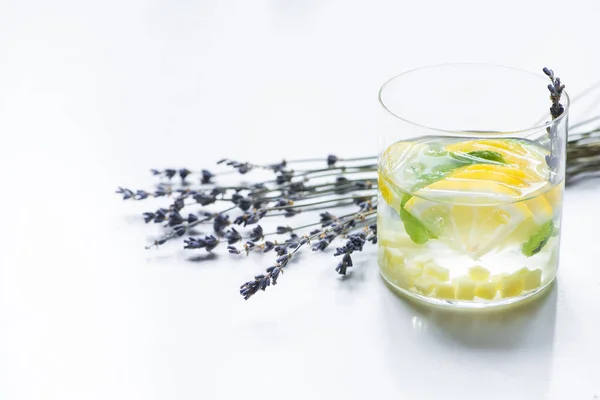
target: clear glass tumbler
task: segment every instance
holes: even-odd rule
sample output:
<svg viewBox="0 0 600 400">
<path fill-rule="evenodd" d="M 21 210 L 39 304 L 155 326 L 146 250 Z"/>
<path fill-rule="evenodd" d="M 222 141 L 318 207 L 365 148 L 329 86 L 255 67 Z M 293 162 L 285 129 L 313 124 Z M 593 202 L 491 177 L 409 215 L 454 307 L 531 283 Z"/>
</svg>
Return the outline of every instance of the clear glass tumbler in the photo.
<svg viewBox="0 0 600 400">
<path fill-rule="evenodd" d="M 380 129 L 378 223 L 379 254 L 378 261 L 382 276 L 396 291 L 431 303 L 467 307 L 482 307 L 512 303 L 535 294 L 554 280 L 558 266 L 562 202 L 564 186 L 569 97 L 562 91 L 560 115 L 551 115 L 548 84 L 552 83 L 548 76 L 507 67 L 482 64 L 447 64 L 413 70 L 394 77 L 381 86 L 379 97 L 383 110 Z"/>
</svg>

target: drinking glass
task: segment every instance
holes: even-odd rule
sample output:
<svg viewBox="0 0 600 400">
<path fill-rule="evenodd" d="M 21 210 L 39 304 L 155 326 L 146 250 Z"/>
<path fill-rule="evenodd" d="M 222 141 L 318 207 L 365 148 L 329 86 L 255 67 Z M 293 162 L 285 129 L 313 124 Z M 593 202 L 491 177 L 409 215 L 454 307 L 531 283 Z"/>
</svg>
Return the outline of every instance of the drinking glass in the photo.
<svg viewBox="0 0 600 400">
<path fill-rule="evenodd" d="M 564 91 L 560 101 L 564 109 L 559 116 L 551 116 L 547 76 L 513 68 L 483 64 L 447 64 L 416 69 L 391 78 L 380 88 L 379 99 L 383 109 L 381 117 L 378 172 L 378 262 L 381 274 L 392 288 L 403 294 L 432 303 L 462 307 L 484 307 L 517 302 L 540 291 L 554 280 L 558 266 L 561 218 L 564 184 L 569 97 Z"/>
</svg>

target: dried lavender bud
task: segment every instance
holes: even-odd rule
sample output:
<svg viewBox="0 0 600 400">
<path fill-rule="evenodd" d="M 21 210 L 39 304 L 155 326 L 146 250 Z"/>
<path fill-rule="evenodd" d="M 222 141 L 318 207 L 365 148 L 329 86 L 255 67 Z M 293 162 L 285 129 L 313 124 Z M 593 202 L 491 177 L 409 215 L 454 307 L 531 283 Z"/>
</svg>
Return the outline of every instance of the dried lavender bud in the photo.
<svg viewBox="0 0 600 400">
<path fill-rule="evenodd" d="M 222 230 L 226 227 L 230 225 L 229 216 L 230 215 L 224 214 L 217 214 L 214 218 L 213 224 L 213 228 L 215 232 L 222 232 Z"/>
<path fill-rule="evenodd" d="M 247 198 L 241 198 L 237 204 L 238 208 L 240 208 L 242 211 L 246 211 L 251 208 L 253 204 L 252 201 Z"/>
<path fill-rule="evenodd" d="M 233 220 L 233 223 L 237 225 L 243 225 L 244 227 L 248 224 L 246 222 L 248 218 L 248 214 L 246 213 L 243 214 L 237 217 Z"/>
<path fill-rule="evenodd" d="M 176 211 L 178 212 L 179 211 L 185 206 L 184 198 L 180 197 L 175 200 L 171 207 Z"/>
<path fill-rule="evenodd" d="M 191 238 L 184 240 L 184 249 L 199 249 L 203 248 L 210 253 L 213 249 L 217 246 L 219 242 L 214 236 L 210 235 L 202 239 Z"/>
<path fill-rule="evenodd" d="M 285 241 L 285 245 L 286 244 L 288 248 L 293 249 L 297 248 L 299 245 L 299 236 L 293 233 L 289 236 L 291 237 Z"/>
<path fill-rule="evenodd" d="M 258 241 L 262 240 L 264 236 L 263 229 L 260 225 L 258 225 L 251 231 L 250 235 L 250 239 L 253 241 Z"/>
<path fill-rule="evenodd" d="M 196 249 L 201 248 L 200 244 L 198 240 L 194 238 L 184 239 L 184 249 Z"/>
<path fill-rule="evenodd" d="M 225 159 L 221 160 L 216 164 L 218 164 L 225 163 L 226 165 L 231 166 L 236 169 L 237 169 L 240 174 L 245 174 L 251 170 L 252 166 L 248 163 L 241 163 L 236 161 Z"/>
<path fill-rule="evenodd" d="M 328 212 L 325 212 L 320 214 L 320 222 L 322 227 L 326 227 L 331 225 L 333 222 L 337 220 L 337 217 Z M 311 234 L 312 235 L 313 235 L 312 231 Z M 317 232 L 315 231 L 313 231 L 313 232 Z"/>
<path fill-rule="evenodd" d="M 342 233 L 345 228 L 346 227 L 342 224 L 334 223 L 330 225 L 330 229 L 332 229 L 334 234 L 338 235 Z"/>
<path fill-rule="evenodd" d="M 219 195 L 225 194 L 226 190 L 222 188 L 218 187 L 216 187 L 211 190 L 210 194 L 215 197 Z"/>
<path fill-rule="evenodd" d="M 150 212 L 144 212 L 143 214 L 144 218 L 144 222 L 147 223 L 148 223 L 154 219 L 155 215 L 154 213 Z"/>
<path fill-rule="evenodd" d="M 354 185 L 360 190 L 364 190 L 371 189 L 372 187 L 372 183 L 369 181 L 359 181 L 354 183 Z"/>
<path fill-rule="evenodd" d="M 284 160 L 283 160 L 279 163 L 273 164 L 268 166 L 268 168 L 273 170 L 275 172 L 279 172 L 283 171 L 286 167 L 287 166 L 287 162 Z"/>
<path fill-rule="evenodd" d="M 206 249 L 207 251 L 211 251 L 212 250 L 219 244 L 219 240 L 215 237 L 211 235 L 205 237 Z"/>
<path fill-rule="evenodd" d="M 211 179 L 215 176 L 211 172 L 205 169 L 204 168 L 201 172 L 201 183 L 203 184 L 207 184 L 211 182 Z"/>
<path fill-rule="evenodd" d="M 282 199 L 284 198 L 278 198 L 273 206 L 279 208 L 288 206 L 293 204 L 294 203 L 289 201 L 291 200 Z"/>
<path fill-rule="evenodd" d="M 372 209 L 370 200 L 359 204 L 358 205 L 360 209 L 360 212 L 366 212 L 371 210 Z"/>
<path fill-rule="evenodd" d="M 257 198 L 259 199 L 254 199 L 252 202 L 252 207 L 256 209 L 261 209 L 264 204 L 268 203 L 268 200 Z"/>
<path fill-rule="evenodd" d="M 156 189 L 154 193 L 154 197 L 162 197 L 168 195 L 169 193 L 168 191 L 161 187 L 160 187 Z"/>
<path fill-rule="evenodd" d="M 282 269 L 278 267 L 277 267 L 273 269 L 270 274 L 271 274 L 271 280 L 273 285 L 276 285 L 279 274 L 282 273 Z"/>
<path fill-rule="evenodd" d="M 166 220 L 168 212 L 170 212 L 168 210 L 161 208 L 162 209 L 158 209 L 155 213 L 154 223 L 160 223 Z"/>
<path fill-rule="evenodd" d="M 284 217 L 289 218 L 293 217 L 301 212 L 301 210 L 297 209 L 286 209 L 284 213 Z"/>
<path fill-rule="evenodd" d="M 170 213 L 169 214 L 168 220 L 169 226 L 173 226 L 181 224 L 184 221 L 180 214 L 176 211 L 174 211 Z"/>
<path fill-rule="evenodd" d="M 322 239 L 320 239 L 312 248 L 313 251 L 322 251 L 326 249 L 329 245 L 330 244 L 329 241 L 324 238 Z"/>
<path fill-rule="evenodd" d="M 243 196 L 238 193 L 235 193 L 231 195 L 231 202 L 236 205 L 238 205 L 241 200 L 244 199 L 244 196 Z"/>
<path fill-rule="evenodd" d="M 260 275 L 255 278 L 258 280 L 260 290 L 264 291 L 266 288 L 266 287 L 270 286 L 270 278 L 268 278 L 263 275 Z"/>
<path fill-rule="evenodd" d="M 230 228 L 225 235 L 226 240 L 227 240 L 230 245 L 242 240 L 242 236 L 241 235 L 235 228 Z"/>
<path fill-rule="evenodd" d="M 281 256 L 282 255 L 287 254 L 287 246 L 285 245 L 278 245 L 274 247 L 274 251 L 275 251 L 277 255 Z"/>
<path fill-rule="evenodd" d="M 151 194 L 147 192 L 142 190 L 137 190 L 135 195 L 135 199 L 140 200 L 146 199 Z"/>
<path fill-rule="evenodd" d="M 290 182 L 294 176 L 294 173 L 291 171 L 281 171 L 276 177 L 276 184 L 281 185 Z"/>
<path fill-rule="evenodd" d="M 353 200 L 354 204 L 359 205 L 360 203 L 368 201 L 372 199 L 374 197 L 370 196 L 357 196 L 353 198 Z"/>
<path fill-rule="evenodd" d="M 244 226 L 254 224 L 260 221 L 260 219 L 266 215 L 266 211 L 262 210 L 258 210 L 260 211 L 244 214 L 248 216 L 244 224 Z"/>
<path fill-rule="evenodd" d="M 183 236 L 185 233 L 186 232 L 186 228 L 182 225 L 176 225 L 178 226 L 174 226 L 173 229 L 174 234 L 178 236 Z"/>
<path fill-rule="evenodd" d="M 269 241 L 265 241 L 264 246 L 263 252 L 266 253 L 270 251 L 274 248 L 275 244 L 273 242 Z"/>
<path fill-rule="evenodd" d="M 252 185 L 253 191 L 252 189 L 251 195 L 256 197 L 260 196 L 269 191 L 265 184 L 263 183 L 259 183 Z"/>
<path fill-rule="evenodd" d="M 155 175 L 160 175 L 161 173 L 161 171 L 154 169 L 149 170 L 151 171 L 152 175 L 157 176 Z"/>
<path fill-rule="evenodd" d="M 288 192 L 291 194 L 299 193 L 303 192 L 308 191 L 308 189 L 305 185 L 304 182 L 294 182 L 292 183 L 291 183 L 288 189 Z"/>
<path fill-rule="evenodd" d="M 291 227 L 287 226 L 278 226 L 276 229 L 276 233 L 279 234 L 285 234 L 293 231 L 293 229 Z"/>
<path fill-rule="evenodd" d="M 183 181 L 191 172 L 191 171 L 185 168 L 179 170 L 179 175 L 182 180 Z"/>
<path fill-rule="evenodd" d="M 195 222 L 198 221 L 199 217 L 194 214 L 190 213 L 189 212 L 187 220 L 190 224 Z"/>
<path fill-rule="evenodd" d="M 165 169 L 163 172 L 168 179 L 172 179 L 177 173 L 178 172 L 174 169 Z"/>
<path fill-rule="evenodd" d="M 329 155 L 327 158 L 327 165 L 330 167 L 334 166 L 339 160 L 335 155 Z"/>
<path fill-rule="evenodd" d="M 230 254 L 239 254 L 242 252 L 239 250 L 234 246 L 228 246 L 227 249 Z"/>
<path fill-rule="evenodd" d="M 281 256 L 276 259 L 276 263 L 280 265 L 284 265 L 287 264 L 288 260 L 291 258 L 291 254 L 286 254 Z"/>
<path fill-rule="evenodd" d="M 345 254 L 341 262 L 337 265 L 336 270 L 340 275 L 346 275 L 348 267 L 352 267 L 352 260 L 350 254 Z"/>
<path fill-rule="evenodd" d="M 203 193 L 197 193 L 192 197 L 195 201 L 203 206 L 205 206 L 213 203 L 216 201 L 216 197 L 213 195 L 211 195 Z"/>
<path fill-rule="evenodd" d="M 376 244 L 377 242 L 377 224 L 375 223 L 368 226 L 368 231 L 369 229 L 370 234 L 367 239 L 369 241 L 373 244 Z"/>
<path fill-rule="evenodd" d="M 134 197 L 134 192 L 128 189 L 119 187 L 118 188 L 116 192 L 118 194 L 122 194 L 123 196 L 123 200 L 126 200 Z"/>
</svg>

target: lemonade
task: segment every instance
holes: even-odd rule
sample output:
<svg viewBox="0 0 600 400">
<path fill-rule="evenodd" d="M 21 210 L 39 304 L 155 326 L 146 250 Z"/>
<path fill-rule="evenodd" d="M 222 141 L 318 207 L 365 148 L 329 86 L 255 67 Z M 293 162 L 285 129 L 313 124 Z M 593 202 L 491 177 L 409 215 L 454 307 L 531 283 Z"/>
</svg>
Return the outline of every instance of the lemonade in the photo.
<svg viewBox="0 0 600 400">
<path fill-rule="evenodd" d="M 380 160 L 378 185 L 380 193 L 378 208 L 379 264 L 383 277 L 397 289 L 431 301 L 468 306 L 509 303 L 538 291 L 554 279 L 557 269 L 563 185 L 547 162 L 548 150 L 537 143 L 521 139 L 424 137 L 417 140 L 394 143 L 385 150 Z"/>
</svg>

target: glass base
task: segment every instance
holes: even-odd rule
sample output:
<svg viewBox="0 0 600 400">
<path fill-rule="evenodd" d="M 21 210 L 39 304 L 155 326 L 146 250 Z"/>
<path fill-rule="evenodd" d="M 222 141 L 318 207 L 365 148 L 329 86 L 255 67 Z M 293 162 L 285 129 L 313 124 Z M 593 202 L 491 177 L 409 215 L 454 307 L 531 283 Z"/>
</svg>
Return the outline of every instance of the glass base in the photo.
<svg viewBox="0 0 600 400">
<path fill-rule="evenodd" d="M 495 308 L 512 305 L 524 302 L 524 300 L 531 299 L 535 296 L 544 292 L 549 288 L 556 278 L 556 276 L 544 285 L 536 289 L 518 296 L 494 300 L 478 300 L 474 301 L 454 300 L 445 300 L 433 297 L 422 295 L 402 288 L 391 282 L 380 272 L 381 277 L 385 282 L 393 291 L 409 300 L 415 300 L 421 304 L 426 303 L 433 305 L 450 308 L 472 309 Z"/>
</svg>

